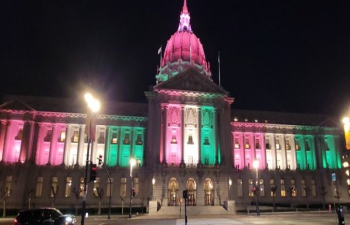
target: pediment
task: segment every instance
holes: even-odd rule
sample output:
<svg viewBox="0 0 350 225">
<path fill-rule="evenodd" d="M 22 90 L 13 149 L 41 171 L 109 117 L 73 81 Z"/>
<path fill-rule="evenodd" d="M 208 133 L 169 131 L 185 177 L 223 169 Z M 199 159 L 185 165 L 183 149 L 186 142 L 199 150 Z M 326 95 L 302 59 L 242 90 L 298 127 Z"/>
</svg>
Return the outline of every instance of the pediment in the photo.
<svg viewBox="0 0 350 225">
<path fill-rule="evenodd" d="M 226 91 L 216 84 L 205 75 L 201 74 L 195 70 L 190 68 L 166 81 L 159 84 L 154 87 L 155 90 L 165 89 L 174 90 L 193 91 L 198 92 L 202 92 L 222 94 L 226 95 L 228 94 Z"/>
<path fill-rule="evenodd" d="M 36 111 L 36 110 L 27 104 L 21 101 L 17 100 L 11 100 L 7 102 L 6 102 L 1 105 L 0 106 L 0 110 L 4 110 L 8 109 L 15 110 Z"/>
</svg>

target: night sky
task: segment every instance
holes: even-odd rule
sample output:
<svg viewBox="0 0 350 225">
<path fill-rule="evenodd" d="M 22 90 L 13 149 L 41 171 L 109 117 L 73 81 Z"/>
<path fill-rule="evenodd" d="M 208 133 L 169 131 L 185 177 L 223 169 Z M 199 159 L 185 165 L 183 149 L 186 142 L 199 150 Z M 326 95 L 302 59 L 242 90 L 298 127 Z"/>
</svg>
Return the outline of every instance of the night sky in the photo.
<svg viewBox="0 0 350 225">
<path fill-rule="evenodd" d="M 158 48 L 162 45 L 164 50 L 168 39 L 177 29 L 184 0 L 106 0 L 102 1 L 84 0 L 57 0 L 27 1 L 1 0 L 0 6 L 0 97 L 8 94 L 78 98 L 88 88 L 93 88 L 103 100 L 146 102 L 145 91 L 155 84 L 156 69 L 159 64 Z M 211 68 L 214 82 L 218 84 L 218 51 L 221 51 L 221 85 L 236 99 L 231 108 L 239 109 L 324 114 L 342 116 L 350 104 L 350 1 L 294 0 L 188 0 L 192 29 L 203 45 L 207 61 L 211 62 Z"/>
</svg>

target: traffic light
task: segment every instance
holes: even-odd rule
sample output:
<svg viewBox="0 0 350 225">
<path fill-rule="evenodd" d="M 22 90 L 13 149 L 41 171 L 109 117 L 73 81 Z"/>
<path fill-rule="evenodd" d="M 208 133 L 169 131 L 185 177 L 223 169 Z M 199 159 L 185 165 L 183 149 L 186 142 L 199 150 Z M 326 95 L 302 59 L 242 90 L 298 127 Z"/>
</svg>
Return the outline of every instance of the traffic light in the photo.
<svg viewBox="0 0 350 225">
<path fill-rule="evenodd" d="M 183 198 L 186 199 L 188 198 L 188 194 L 187 190 L 183 190 Z"/>
<path fill-rule="evenodd" d="M 136 196 L 136 192 L 135 188 L 132 188 L 132 196 L 135 197 Z"/>
<path fill-rule="evenodd" d="M 253 186 L 252 191 L 255 195 L 256 193 L 256 186 Z"/>
<path fill-rule="evenodd" d="M 98 165 L 101 166 L 103 162 L 102 159 L 102 155 L 100 153 L 98 160 Z"/>
<path fill-rule="evenodd" d="M 97 165 L 95 164 L 90 164 L 90 181 L 94 181 L 96 180 L 97 172 Z"/>
</svg>

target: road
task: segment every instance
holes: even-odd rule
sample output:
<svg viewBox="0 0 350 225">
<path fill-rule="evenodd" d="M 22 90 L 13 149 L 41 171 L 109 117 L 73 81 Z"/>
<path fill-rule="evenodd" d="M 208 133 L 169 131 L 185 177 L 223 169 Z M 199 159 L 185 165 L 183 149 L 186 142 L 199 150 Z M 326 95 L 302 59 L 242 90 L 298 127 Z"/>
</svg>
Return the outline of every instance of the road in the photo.
<svg viewBox="0 0 350 225">
<path fill-rule="evenodd" d="M 316 213 L 289 213 L 281 214 L 277 213 L 273 214 L 262 214 L 259 217 L 253 214 L 247 215 L 212 215 L 214 216 L 201 215 L 188 217 L 187 225 L 338 225 L 336 214 Z M 160 217 L 144 215 L 133 216 L 130 220 L 127 215 L 123 216 L 112 216 L 108 221 L 107 216 L 93 216 L 86 218 L 85 225 L 152 225 L 185 225 L 185 221 L 183 217 L 181 219 L 168 216 L 160 216 Z M 0 225 L 13 225 L 13 218 L 0 218 Z M 350 220 L 350 214 L 345 214 L 345 222 Z M 78 217 L 78 224 L 80 224 L 80 218 Z"/>
</svg>

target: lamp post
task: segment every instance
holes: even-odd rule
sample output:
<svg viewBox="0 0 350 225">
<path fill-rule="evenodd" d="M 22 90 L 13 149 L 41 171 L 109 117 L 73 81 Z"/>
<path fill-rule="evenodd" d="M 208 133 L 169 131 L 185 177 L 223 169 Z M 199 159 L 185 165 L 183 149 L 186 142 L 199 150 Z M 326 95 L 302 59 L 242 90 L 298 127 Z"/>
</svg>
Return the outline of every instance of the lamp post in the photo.
<svg viewBox="0 0 350 225">
<path fill-rule="evenodd" d="M 232 181 L 229 177 L 229 200 L 231 200 L 231 191 L 230 191 L 232 183 Z"/>
<path fill-rule="evenodd" d="M 135 167 L 136 162 L 134 158 L 131 158 L 130 161 L 130 185 L 131 183 L 130 192 L 130 203 L 129 218 L 133 217 L 132 216 L 132 205 L 133 189 L 133 182 L 132 169 L 134 165 Z"/>
<path fill-rule="evenodd" d="M 257 216 L 260 216 L 259 207 L 259 198 L 260 188 L 258 176 L 259 162 L 258 160 L 254 160 L 253 165 L 253 166 L 256 170 L 256 206 Z"/>
<path fill-rule="evenodd" d="M 87 136 L 88 140 L 87 150 L 86 157 L 86 161 L 84 179 L 84 194 L 82 206 L 82 212 L 81 225 L 84 225 L 85 215 L 86 200 L 87 192 L 87 178 L 89 162 L 89 157 L 90 145 L 94 138 L 93 137 L 95 130 L 95 123 L 93 122 L 94 118 L 94 113 L 98 112 L 100 108 L 100 102 L 96 99 L 89 93 L 88 93 L 86 94 L 85 95 L 85 100 L 87 104 L 89 111 L 89 112 L 86 119 L 86 127 L 85 132 Z"/>
<path fill-rule="evenodd" d="M 154 200 L 154 188 L 155 182 L 155 178 L 153 178 L 152 181 L 152 200 Z"/>
<path fill-rule="evenodd" d="M 344 117 L 342 121 L 344 125 L 344 130 L 346 145 L 346 147 L 349 151 L 350 149 L 350 121 L 349 117 Z"/>
</svg>

